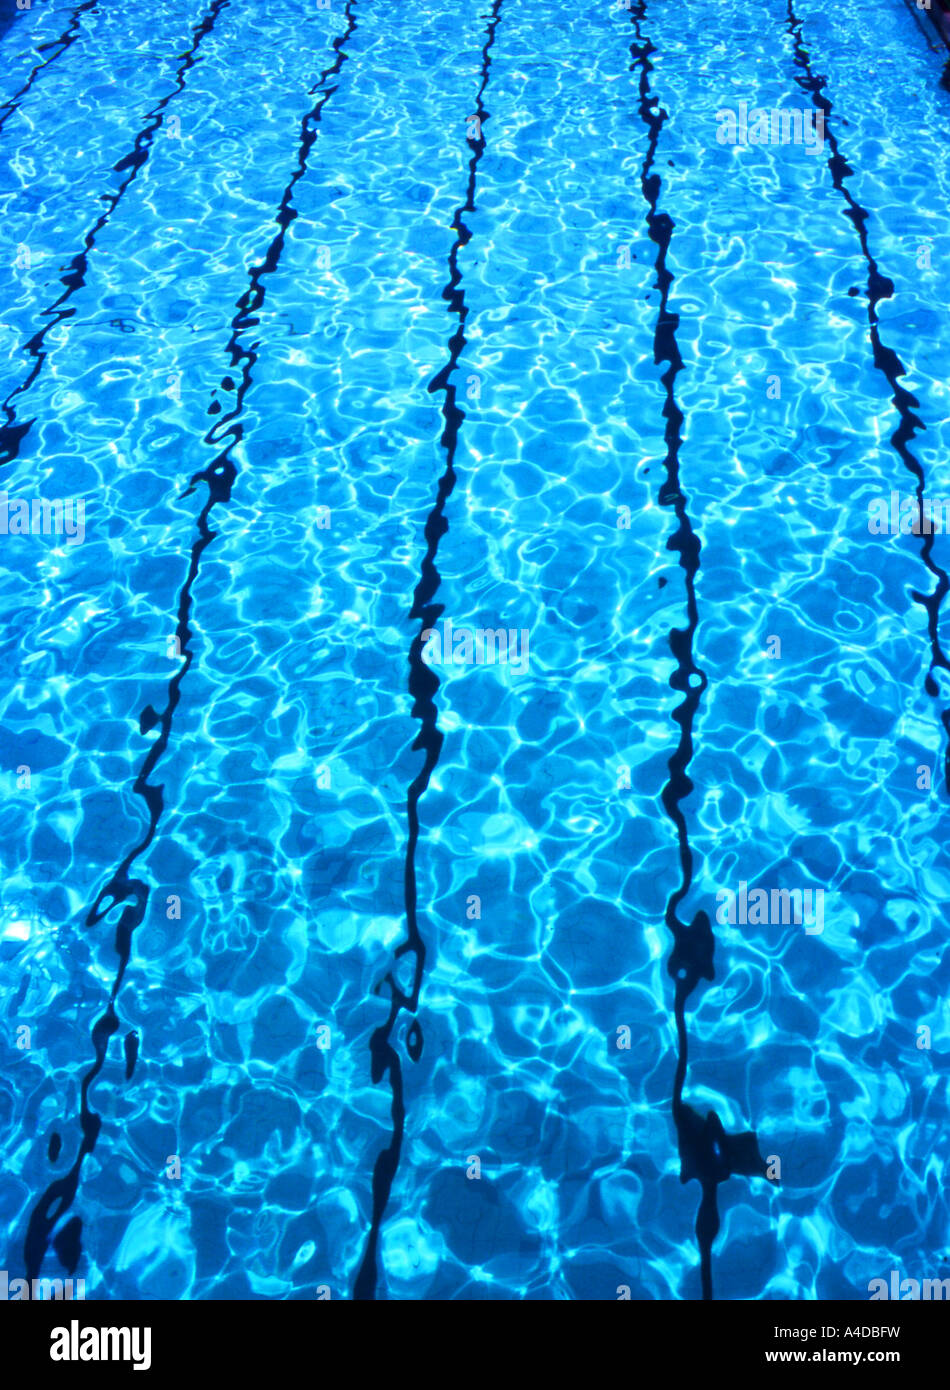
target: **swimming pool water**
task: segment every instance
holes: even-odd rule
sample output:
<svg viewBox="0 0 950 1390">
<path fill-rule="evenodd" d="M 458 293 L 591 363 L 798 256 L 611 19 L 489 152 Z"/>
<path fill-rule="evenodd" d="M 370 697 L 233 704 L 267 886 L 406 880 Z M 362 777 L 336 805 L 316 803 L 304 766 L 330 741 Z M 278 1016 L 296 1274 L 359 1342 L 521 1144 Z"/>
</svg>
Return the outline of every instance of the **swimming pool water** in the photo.
<svg viewBox="0 0 950 1390">
<path fill-rule="evenodd" d="M 0 482 L 12 518 L 19 498 L 84 502 L 84 534 L 0 534 L 2 812 L 0 911 L 4 1267 L 13 1274 L 78 1274 L 92 1299 L 864 1299 L 874 1277 L 950 1277 L 947 1195 L 947 756 L 950 702 L 946 535 L 876 534 L 868 524 L 875 499 L 948 497 L 950 169 L 940 57 L 898 0 L 821 7 L 812 0 L 684 7 L 661 3 L 287 1 L 279 6 L 90 0 L 78 7 L 35 3 L 0 34 Z M 721 117 L 741 105 L 822 116 L 823 143 L 721 143 Z M 720 909 L 741 886 L 822 894 L 819 930 Z"/>
</svg>

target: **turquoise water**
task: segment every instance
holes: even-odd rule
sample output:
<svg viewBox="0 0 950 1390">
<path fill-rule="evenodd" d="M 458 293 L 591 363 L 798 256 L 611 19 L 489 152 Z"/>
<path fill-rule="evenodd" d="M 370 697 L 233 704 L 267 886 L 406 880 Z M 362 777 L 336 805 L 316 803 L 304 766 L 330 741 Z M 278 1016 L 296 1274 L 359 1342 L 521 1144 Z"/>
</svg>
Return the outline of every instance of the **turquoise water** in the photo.
<svg viewBox="0 0 950 1390">
<path fill-rule="evenodd" d="M 76 9 L 35 5 L 0 36 L 0 168 L 0 457 L 8 499 L 84 499 L 85 535 L 0 535 L 3 1035 L 1 1212 L 7 1270 L 81 1275 L 92 1298 L 663 1299 L 702 1296 L 698 1210 L 718 1209 L 710 1278 L 717 1299 L 867 1298 L 871 1278 L 948 1277 L 946 713 L 950 703 L 943 611 L 926 600 L 950 565 L 946 538 L 871 533 L 868 505 L 893 493 L 949 497 L 948 109 L 939 56 L 898 1 L 707 6 L 483 3 L 98 4 L 70 22 Z M 824 113 L 824 146 L 719 143 L 717 112 L 740 104 Z M 717 921 L 717 895 L 742 884 L 823 892 L 822 926 Z M 436 661 L 421 633 L 517 633 L 517 661 Z M 730 1139 L 690 1141 L 689 1118 L 713 1111 Z M 754 1131 L 743 1168 L 730 1141 Z M 711 980 L 696 963 L 714 937 Z M 898 403 L 885 349 L 899 358 Z"/>
</svg>

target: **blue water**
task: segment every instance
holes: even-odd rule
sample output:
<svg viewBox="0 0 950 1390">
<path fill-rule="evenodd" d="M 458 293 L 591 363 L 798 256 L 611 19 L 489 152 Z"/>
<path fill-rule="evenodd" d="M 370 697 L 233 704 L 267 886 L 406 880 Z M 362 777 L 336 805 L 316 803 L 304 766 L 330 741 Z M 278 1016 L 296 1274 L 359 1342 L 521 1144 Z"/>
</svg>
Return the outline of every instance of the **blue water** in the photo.
<svg viewBox="0 0 950 1390">
<path fill-rule="evenodd" d="M 872 1278 L 950 1278 L 947 1187 L 948 791 L 947 536 L 873 534 L 867 508 L 879 497 L 948 497 L 950 95 L 939 85 L 944 59 L 900 0 L 688 5 L 449 0 L 252 4 L 94 0 L 80 7 L 37 3 L 0 21 L 0 487 L 13 499 L 84 501 L 84 534 L 0 534 L 0 686 L 3 1251 L 9 1276 L 75 1273 L 92 1299 L 866 1299 Z M 717 112 L 747 104 L 823 114 L 824 145 L 719 143 Z M 821 925 L 719 921 L 720 893 L 740 887 L 822 891 Z M 518 660 L 437 662 L 423 632 L 517 633 Z"/>
</svg>

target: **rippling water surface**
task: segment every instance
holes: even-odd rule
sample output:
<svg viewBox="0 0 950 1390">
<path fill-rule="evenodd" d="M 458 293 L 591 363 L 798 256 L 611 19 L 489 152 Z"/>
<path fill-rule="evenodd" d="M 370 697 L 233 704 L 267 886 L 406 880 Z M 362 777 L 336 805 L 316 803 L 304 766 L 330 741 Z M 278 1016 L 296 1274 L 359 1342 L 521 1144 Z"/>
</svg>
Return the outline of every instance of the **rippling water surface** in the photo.
<svg viewBox="0 0 950 1390">
<path fill-rule="evenodd" d="M 946 537 L 871 532 L 874 499 L 950 497 L 949 150 L 940 57 L 898 0 L 684 5 L 445 0 L 413 4 L 96 0 L 18 13 L 0 36 L 0 460 L 10 519 L 17 499 L 83 500 L 83 535 L 0 534 L 0 857 L 2 1223 L 8 1271 L 84 1276 L 89 1298 L 694 1299 L 864 1298 L 873 1277 L 950 1277 L 947 1189 L 947 727 Z M 718 113 L 741 107 L 821 114 L 822 144 L 720 144 Z M 821 890 L 816 923 L 725 921 L 724 890 Z"/>
</svg>

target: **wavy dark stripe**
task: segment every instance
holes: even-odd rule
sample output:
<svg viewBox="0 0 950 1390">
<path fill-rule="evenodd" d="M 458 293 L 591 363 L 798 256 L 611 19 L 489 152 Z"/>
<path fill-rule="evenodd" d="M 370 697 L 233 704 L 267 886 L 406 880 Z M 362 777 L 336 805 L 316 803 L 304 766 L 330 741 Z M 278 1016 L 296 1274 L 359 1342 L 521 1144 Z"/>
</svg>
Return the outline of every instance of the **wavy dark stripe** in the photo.
<svg viewBox="0 0 950 1390">
<path fill-rule="evenodd" d="M 669 895 L 664 919 L 674 941 L 667 967 L 675 983 L 674 1012 L 677 1034 L 677 1057 L 672 1102 L 681 1166 L 681 1181 L 698 1180 L 702 1192 L 696 1228 L 700 1254 L 703 1299 L 712 1299 L 711 1247 L 720 1226 L 717 1197 L 718 1185 L 734 1175 L 768 1176 L 754 1131 L 729 1136 L 714 1110 L 703 1117 L 682 1100 L 688 1062 L 686 1003 L 701 979 L 713 981 L 715 940 L 708 914 L 700 910 L 687 926 L 677 913 L 693 882 L 693 856 L 681 804 L 695 788 L 687 772 L 694 752 L 693 726 L 708 679 L 695 663 L 694 641 L 698 620 L 696 577 L 700 568 L 701 545 L 692 525 L 680 478 L 679 460 L 684 417 L 675 399 L 675 380 L 684 366 L 675 337 L 680 318 L 668 308 L 673 276 L 666 263 L 675 225 L 669 215 L 658 210 L 662 179 L 653 169 L 658 142 L 667 115 L 652 92 L 650 55 L 657 51 L 642 29 L 647 13 L 646 0 L 637 0 L 631 14 L 636 37 L 631 46 L 631 71 L 639 73 L 639 113 L 650 137 L 640 175 L 649 235 L 657 247 L 655 287 L 661 295 L 654 337 L 654 361 L 668 364 L 660 380 L 665 389 L 665 478 L 659 490 L 659 504 L 672 509 L 678 526 L 666 547 L 679 553 L 687 600 L 687 627 L 671 629 L 669 640 L 676 667 L 669 684 L 684 697 L 672 714 L 680 729 L 678 745 L 668 763 L 670 776 L 662 792 L 663 807 L 676 828 L 681 874 L 680 886 Z"/>
<path fill-rule="evenodd" d="M 0 132 L 21 103 L 23 99 L 30 91 L 40 74 L 66 52 L 79 36 L 81 16 L 86 13 L 95 12 L 100 0 L 85 0 L 72 13 L 71 22 L 60 37 L 40 46 L 36 51 L 43 53 L 50 49 L 56 50 L 43 62 L 34 66 L 25 84 L 16 92 L 11 100 L 0 105 Z"/>
<path fill-rule="evenodd" d="M 89 255 L 94 249 L 97 237 L 106 226 L 142 167 L 147 163 L 155 136 L 162 124 L 167 106 L 185 88 L 185 75 L 197 61 L 197 50 L 213 28 L 219 13 L 230 5 L 231 0 L 215 0 L 192 33 L 192 43 L 185 52 L 177 56 L 182 60 L 175 74 L 175 87 L 146 116 L 146 123 L 139 132 L 131 150 L 112 167 L 115 173 L 128 172 L 115 192 L 103 196 L 106 207 L 83 238 L 83 250 L 73 257 L 66 274 L 59 280 L 65 289 L 41 315 L 49 321 L 24 346 L 23 350 L 32 358 L 32 366 L 26 377 L 4 400 L 2 410 L 5 421 L 0 427 L 0 467 L 9 464 L 19 455 L 22 442 L 34 423 L 33 419 L 21 423 L 17 421 L 15 401 L 28 392 L 40 374 L 49 354 L 45 347 L 46 338 L 55 327 L 72 317 L 76 311 L 68 304 L 74 294 L 85 285 Z"/>
<path fill-rule="evenodd" d="M 882 343 L 877 306 L 894 295 L 894 283 L 883 275 L 871 251 L 867 227 L 870 214 L 852 195 L 845 181 L 855 173 L 845 159 L 833 129 L 829 125 L 834 106 L 824 93 L 825 79 L 813 73 L 801 23 L 791 1 L 787 0 L 787 30 L 793 40 L 793 57 L 799 71 L 795 81 L 809 95 L 816 109 L 824 114 L 824 136 L 831 151 L 827 163 L 834 186 L 845 202 L 844 214 L 855 229 L 867 267 L 867 311 L 874 366 L 884 376 L 893 394 L 891 399 L 900 421 L 890 441 L 904 466 L 914 479 L 920 532 L 923 537 L 920 553 L 922 560 L 935 581 L 934 591 L 927 596 L 913 589 L 912 598 L 926 610 L 931 660 L 924 684 L 927 694 L 935 698 L 941 693 L 933 672 L 939 668 L 950 673 L 950 664 L 939 640 L 939 609 L 950 585 L 950 578 L 933 558 L 934 535 L 923 532 L 923 505 L 926 488 L 925 470 L 909 447 L 917 433 L 927 429 L 915 411 L 920 405 L 916 397 L 899 383 L 908 371 L 896 352 Z M 950 741 L 944 752 L 944 782 L 950 792 Z M 950 709 L 944 709 L 939 717 L 950 740 Z"/>
<path fill-rule="evenodd" d="M 459 322 L 449 341 L 449 359 L 428 385 L 429 392 L 442 392 L 444 427 L 440 442 L 446 453 L 446 464 L 424 530 L 426 548 L 409 618 L 422 624 L 409 650 L 409 691 L 413 698 L 412 713 L 421 726 L 411 749 L 423 751 L 423 765 L 409 787 L 407 802 L 409 832 L 405 868 L 406 940 L 394 951 L 397 961 L 407 954 L 413 957 L 412 984 L 408 994 L 401 989 L 391 969 L 376 988 L 376 993 L 388 984 L 391 1004 L 386 1022 L 374 1031 L 370 1044 L 372 1081 L 378 1085 L 388 1072 L 391 1087 L 393 1129 L 390 1144 L 378 1154 L 373 1173 L 371 1227 L 353 1292 L 356 1300 L 374 1300 L 378 1278 L 378 1245 L 381 1227 L 400 1159 L 405 1127 L 405 1109 L 402 1061 L 391 1039 L 401 1012 L 417 1013 L 426 952 L 418 921 L 416 854 L 420 834 L 419 805 L 440 755 L 443 737 L 437 726 L 437 709 L 433 699 L 441 683 L 422 657 L 424 632 L 437 622 L 445 607 L 432 601 L 442 581 L 435 561 L 441 538 L 449 528 L 444 508 L 456 484 L 455 458 L 464 411 L 458 406 L 456 388 L 451 380 L 467 340 L 464 331 L 468 314 L 457 256 L 473 235 L 464 221 L 464 213 L 474 213 L 477 172 L 486 144 L 482 131 L 490 116 L 483 99 L 489 80 L 492 48 L 504 0 L 493 0 L 481 55 L 480 82 L 475 107 L 477 131 L 466 140 L 471 150 L 465 201 L 456 211 L 453 221 L 456 237 L 448 256 L 449 280 L 441 293 Z M 419 1061 L 424 1043 L 418 1018 L 414 1018 L 406 1033 L 406 1049 L 412 1061 Z"/>
<path fill-rule="evenodd" d="M 159 713 L 150 705 L 141 713 L 140 728 L 143 735 L 156 728 L 160 731 L 134 783 L 134 793 L 144 799 L 150 822 L 143 840 L 125 857 L 104 889 L 98 895 L 85 920 L 86 927 L 97 926 L 115 908 L 123 906 L 115 941 L 119 964 L 106 1010 L 91 1029 L 95 1062 L 82 1079 L 80 1119 L 81 1143 L 71 1171 L 49 1185 L 32 1210 L 25 1243 L 27 1278 L 37 1278 L 54 1229 L 77 1194 L 83 1160 L 95 1148 L 102 1118 L 89 1107 L 89 1091 L 105 1062 L 109 1040 L 119 1028 L 115 1002 L 130 958 L 132 934 L 144 919 L 150 892 L 147 883 L 129 876 L 135 862 L 154 840 L 164 806 L 163 789 L 147 780 L 167 750 L 183 681 L 195 659 L 190 647 L 192 596 L 203 553 L 218 534 L 209 529 L 209 519 L 215 507 L 230 500 L 237 469 L 229 454 L 245 433 L 241 416 L 245 397 L 252 383 L 252 370 L 259 357 L 257 341 L 245 347 L 243 336 L 258 324 L 266 293 L 264 281 L 279 265 L 288 228 L 298 215 L 293 206 L 293 190 L 306 173 L 324 107 L 337 88 L 329 84 L 349 58 L 343 48 L 357 27 L 353 12 L 354 0 L 348 0 L 344 13 L 348 21 L 347 30 L 332 41 L 336 57 L 309 93 L 319 98 L 301 121 L 296 167 L 283 193 L 275 217 L 278 229 L 261 261 L 249 270 L 249 286 L 237 303 L 227 347 L 232 371 L 241 375 L 237 386 L 229 373 L 222 379 L 221 390 L 235 395 L 233 408 L 210 426 L 202 441 L 209 446 L 224 446 L 207 468 L 193 475 L 182 497 L 192 496 L 198 483 L 206 483 L 209 493 L 197 519 L 198 537 L 191 550 L 189 570 L 178 600 L 176 633 L 184 661 L 170 681 L 165 709 Z M 75 1271 L 81 1254 L 79 1217 L 74 1217 L 52 1242 L 69 1273 Z M 132 1033 L 126 1037 L 126 1076 L 130 1075 L 137 1052 L 137 1038 Z M 213 400 L 208 413 L 217 417 L 221 407 Z"/>
</svg>

